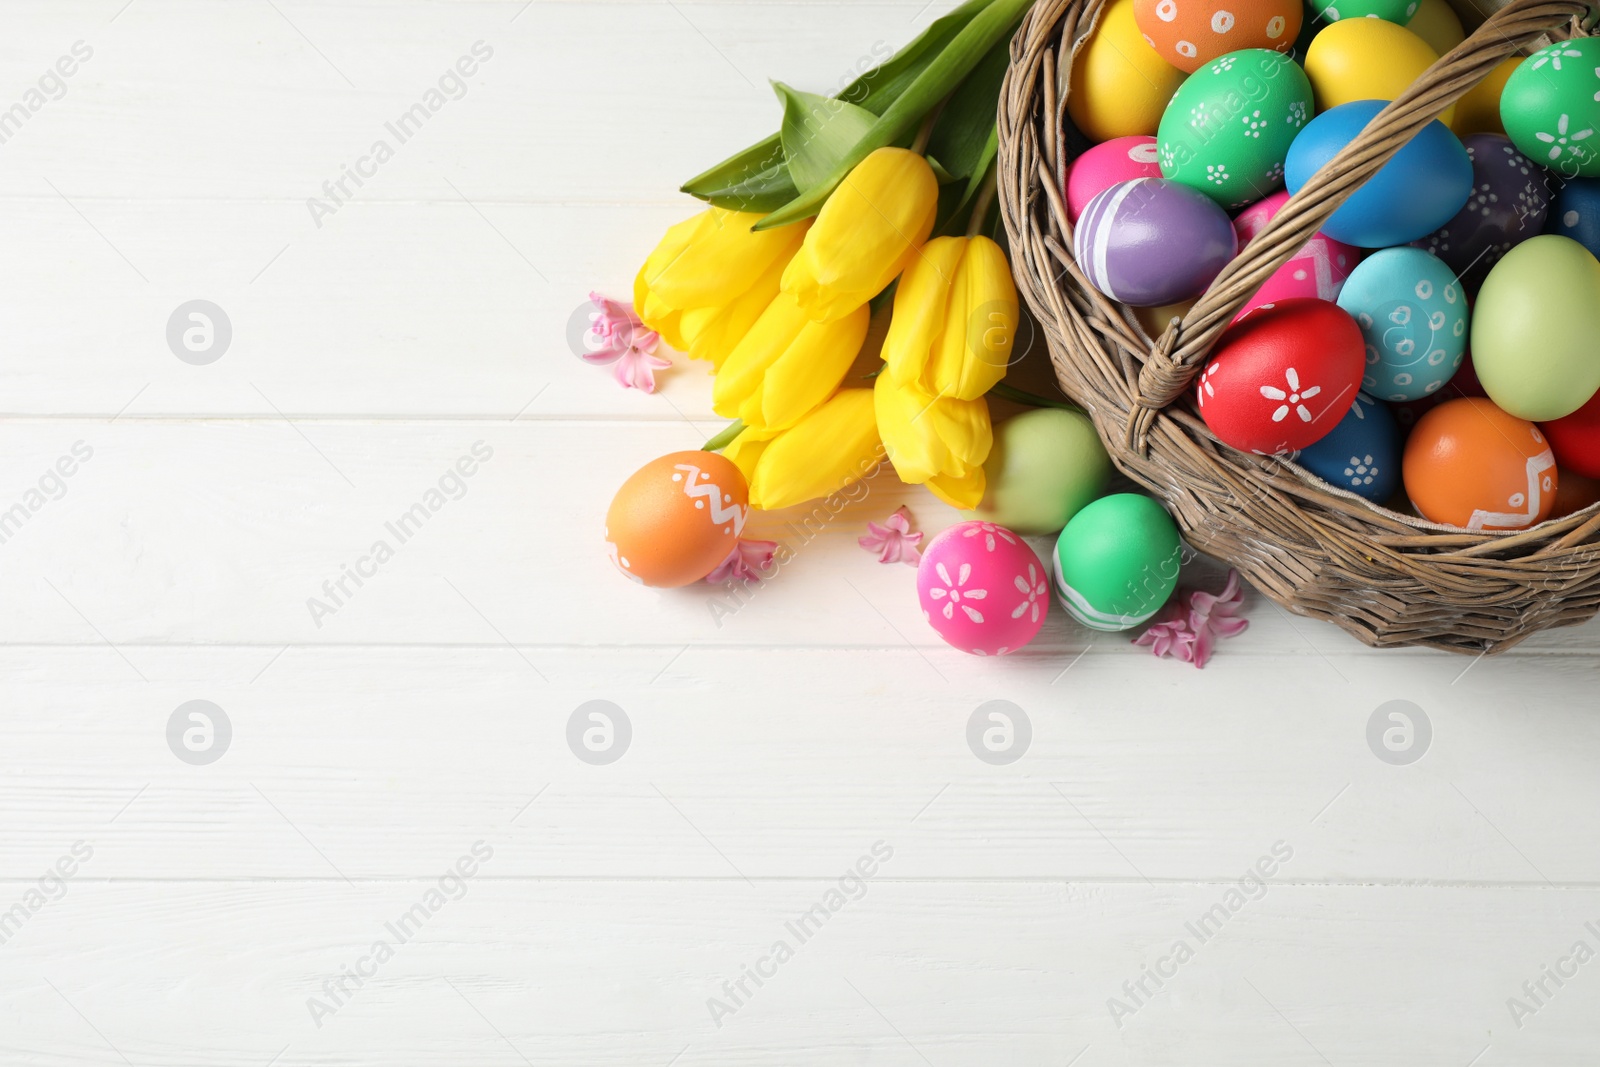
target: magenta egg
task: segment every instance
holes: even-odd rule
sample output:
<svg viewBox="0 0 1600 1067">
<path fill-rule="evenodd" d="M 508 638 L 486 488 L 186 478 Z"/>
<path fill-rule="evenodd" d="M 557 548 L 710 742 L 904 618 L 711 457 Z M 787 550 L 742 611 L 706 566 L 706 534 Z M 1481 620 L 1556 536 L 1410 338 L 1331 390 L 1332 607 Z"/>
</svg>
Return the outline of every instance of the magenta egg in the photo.
<svg viewBox="0 0 1600 1067">
<path fill-rule="evenodd" d="M 1153 136 L 1135 135 L 1116 138 L 1096 145 L 1086 151 L 1071 164 L 1066 177 L 1066 198 L 1069 220 L 1075 225 L 1090 200 L 1101 192 L 1117 183 L 1143 177 L 1161 178 L 1156 140 Z"/>
<path fill-rule="evenodd" d="M 1319 231 L 1313 235 L 1295 256 L 1278 268 L 1236 314 L 1234 322 L 1254 308 L 1292 298 L 1305 297 L 1335 301 L 1348 277 L 1360 260 L 1362 251 L 1354 246 L 1333 240 Z M 1241 251 L 1258 235 L 1289 200 L 1290 193 L 1281 190 L 1243 210 L 1233 221 Z"/>
<path fill-rule="evenodd" d="M 1005 655 L 1029 643 L 1039 631 L 1049 609 L 1050 577 L 1034 551 L 1014 532 L 988 522 L 970 521 L 947 528 L 926 546 L 918 567 L 918 594 L 924 617 L 945 642 L 973 655 Z"/>
</svg>

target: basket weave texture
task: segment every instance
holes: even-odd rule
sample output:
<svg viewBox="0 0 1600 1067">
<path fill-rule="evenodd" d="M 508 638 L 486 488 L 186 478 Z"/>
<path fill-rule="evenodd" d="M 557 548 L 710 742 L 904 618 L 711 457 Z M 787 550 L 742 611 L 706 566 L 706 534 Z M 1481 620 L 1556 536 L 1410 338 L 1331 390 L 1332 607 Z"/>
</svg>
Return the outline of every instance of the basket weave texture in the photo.
<svg viewBox="0 0 1600 1067">
<path fill-rule="evenodd" d="M 1600 504 L 1524 531 L 1497 534 L 1444 527 L 1378 506 L 1323 482 L 1287 459 L 1242 453 L 1220 443 L 1200 420 L 1189 385 L 1218 337 L 1251 294 L 1302 246 L 1336 208 L 1420 129 L 1485 76 L 1501 59 L 1552 40 L 1582 35 L 1586 5 L 1578 0 L 1513 0 L 1426 72 L 1308 182 L 1227 267 L 1183 320 L 1151 339 L 1128 309 L 1090 287 L 1075 262 L 1062 189 L 1070 154 L 1065 103 L 1073 53 L 1095 24 L 1106 0 L 1038 0 L 1012 42 L 1010 67 L 1000 100 L 999 196 L 1019 288 L 1043 331 L 1061 388 L 1090 414 L 1117 467 L 1164 502 L 1195 549 L 1228 562 L 1268 598 L 1294 613 L 1335 623 L 1371 646 L 1429 646 L 1473 655 L 1501 651 L 1542 629 L 1582 622 L 1600 610 Z"/>
</svg>

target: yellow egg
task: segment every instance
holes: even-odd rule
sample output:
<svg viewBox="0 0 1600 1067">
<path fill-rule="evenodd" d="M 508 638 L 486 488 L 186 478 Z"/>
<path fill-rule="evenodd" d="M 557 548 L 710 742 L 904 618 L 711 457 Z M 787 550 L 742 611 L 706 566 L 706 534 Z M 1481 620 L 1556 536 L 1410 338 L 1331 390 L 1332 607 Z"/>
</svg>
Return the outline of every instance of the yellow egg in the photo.
<svg viewBox="0 0 1600 1067">
<path fill-rule="evenodd" d="M 1099 23 L 1077 53 L 1072 64 L 1067 108 L 1076 127 L 1092 140 L 1104 141 L 1124 136 L 1156 134 L 1164 108 L 1186 75 L 1163 60 L 1141 34 L 1134 19 L 1134 0 L 1112 0 L 1103 11 Z"/>
<path fill-rule="evenodd" d="M 1513 72 L 1519 67 L 1524 57 L 1514 55 L 1502 61 L 1481 81 L 1457 101 L 1454 121 L 1449 124 L 1457 135 L 1462 137 L 1478 132 L 1505 133 L 1500 114 L 1500 101 L 1503 88 Z"/>
<path fill-rule="evenodd" d="M 1187 300 L 1176 303 L 1157 307 L 1133 309 L 1135 316 L 1150 338 L 1159 338 L 1172 321 L 1181 319 L 1195 304 L 1197 300 Z"/>
<path fill-rule="evenodd" d="M 1306 53 L 1305 70 L 1313 86 L 1318 112 L 1357 100 L 1393 100 L 1437 60 L 1438 54 L 1419 36 L 1404 27 L 1376 18 L 1349 18 L 1332 23 L 1317 34 Z M 1454 105 L 1444 111 L 1439 119 L 1449 126 L 1454 114 Z"/>
<path fill-rule="evenodd" d="M 1406 28 L 1423 39 L 1438 55 L 1442 56 L 1464 40 L 1465 35 L 1461 21 L 1446 0 L 1420 0 L 1416 14 L 1406 24 Z"/>
</svg>

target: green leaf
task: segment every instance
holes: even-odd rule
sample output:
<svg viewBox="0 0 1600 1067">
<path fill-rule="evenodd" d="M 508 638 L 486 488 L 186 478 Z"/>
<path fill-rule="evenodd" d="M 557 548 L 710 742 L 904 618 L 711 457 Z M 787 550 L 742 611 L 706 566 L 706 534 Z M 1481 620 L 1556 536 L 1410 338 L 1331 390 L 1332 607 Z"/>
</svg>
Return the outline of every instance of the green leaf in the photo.
<svg viewBox="0 0 1600 1067">
<path fill-rule="evenodd" d="M 968 178 L 962 195 L 947 216 L 942 216 L 935 232 L 955 232 L 957 227 L 964 233 L 967 221 L 961 217 L 981 188 L 987 173 L 997 155 L 998 143 L 997 125 L 991 124 L 988 137 Z"/>
<path fill-rule="evenodd" d="M 800 195 L 785 166 L 780 134 L 775 134 L 735 154 L 685 183 L 681 191 L 726 209 L 764 213 L 773 211 Z M 862 74 L 842 89 L 836 98 L 880 116 L 979 12 L 995 0 L 969 0 L 929 25 L 925 31 L 882 64 Z"/>
<path fill-rule="evenodd" d="M 795 198 L 799 193 L 785 165 L 780 134 L 774 135 L 738 153 L 685 184 L 681 190 L 724 209 L 763 213 L 771 211 Z"/>
<path fill-rule="evenodd" d="M 995 0 L 971 20 L 882 114 L 851 151 L 824 180 L 783 207 L 764 217 L 754 228 L 767 229 L 795 222 L 816 214 L 831 193 L 856 165 L 874 150 L 891 144 L 918 124 L 928 112 L 955 89 L 972 72 L 999 41 L 1008 37 L 1033 0 Z"/>
<path fill-rule="evenodd" d="M 958 181 L 957 176 L 952 174 L 933 156 L 929 155 L 926 159 L 938 182 L 942 186 Z"/>
<path fill-rule="evenodd" d="M 936 120 L 927 148 L 927 154 L 938 158 L 952 175 L 958 178 L 968 178 L 978 172 L 978 164 L 985 145 L 994 134 L 999 93 L 1009 62 L 1009 37 L 992 47 L 951 96 Z"/>
<path fill-rule="evenodd" d="M 782 149 L 790 177 L 798 190 L 803 193 L 825 178 L 850 151 L 872 126 L 876 118 L 871 112 L 845 101 L 797 91 L 778 81 L 773 86 L 784 106 L 781 134 Z"/>
</svg>

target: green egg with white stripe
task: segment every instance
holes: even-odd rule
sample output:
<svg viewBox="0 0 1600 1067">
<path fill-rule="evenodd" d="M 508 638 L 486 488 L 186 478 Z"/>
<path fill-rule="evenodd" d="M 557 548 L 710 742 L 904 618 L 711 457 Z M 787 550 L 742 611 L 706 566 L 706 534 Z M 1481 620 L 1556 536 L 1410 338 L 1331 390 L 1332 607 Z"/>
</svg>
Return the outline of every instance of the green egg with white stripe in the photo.
<svg viewBox="0 0 1600 1067">
<path fill-rule="evenodd" d="M 1181 561 L 1181 543 L 1175 522 L 1153 498 L 1139 494 L 1115 494 L 1095 501 L 1073 515 L 1057 540 L 1053 563 L 1056 593 L 1075 621 L 1099 631 L 1123 631 L 1145 623 L 1167 602 L 1176 587 Z"/>
</svg>

